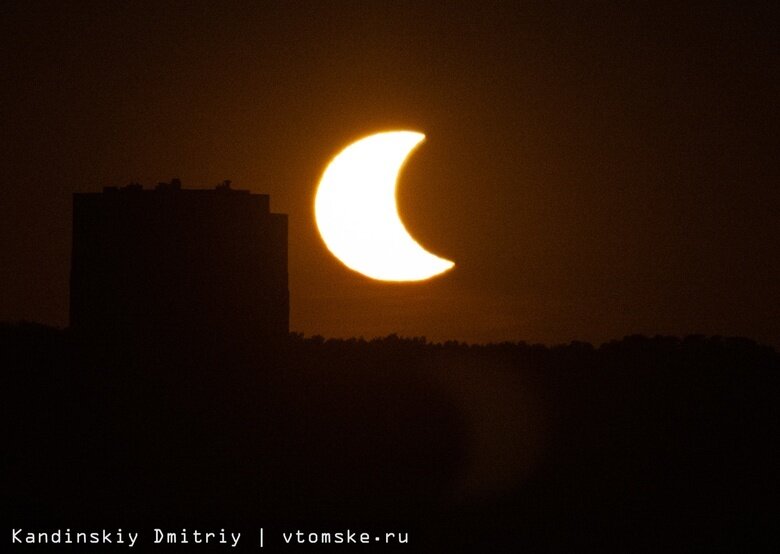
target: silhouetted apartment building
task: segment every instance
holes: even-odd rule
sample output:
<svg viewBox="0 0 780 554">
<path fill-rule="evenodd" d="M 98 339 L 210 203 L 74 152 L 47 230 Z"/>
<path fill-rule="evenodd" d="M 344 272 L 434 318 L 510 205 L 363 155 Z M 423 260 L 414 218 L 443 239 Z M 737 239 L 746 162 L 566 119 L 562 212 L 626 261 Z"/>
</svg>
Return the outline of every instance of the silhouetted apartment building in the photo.
<svg viewBox="0 0 780 554">
<path fill-rule="evenodd" d="M 231 189 L 228 181 L 213 189 L 183 189 L 175 178 L 171 183 L 161 183 L 154 189 L 144 189 L 136 183 L 122 188 L 106 187 L 102 193 L 76 193 L 73 199 L 73 237 L 70 288 L 70 327 L 77 335 L 105 343 L 131 346 L 164 345 L 180 350 L 214 347 L 218 349 L 259 345 L 285 337 L 289 328 L 289 304 L 287 258 L 287 215 L 270 213 L 269 196 Z"/>
</svg>

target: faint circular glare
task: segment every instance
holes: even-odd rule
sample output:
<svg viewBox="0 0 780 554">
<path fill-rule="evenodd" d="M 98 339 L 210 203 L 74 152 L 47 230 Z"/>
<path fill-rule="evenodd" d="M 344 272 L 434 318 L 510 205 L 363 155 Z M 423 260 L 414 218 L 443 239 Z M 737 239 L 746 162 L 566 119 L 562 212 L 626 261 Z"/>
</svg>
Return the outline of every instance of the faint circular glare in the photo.
<svg viewBox="0 0 780 554">
<path fill-rule="evenodd" d="M 402 223 L 398 212 L 395 194 L 398 174 L 411 151 L 426 137 L 422 133 L 408 131 L 395 131 L 375 134 L 354 142 L 338 154 L 327 167 L 319 184 L 315 201 L 315 213 L 318 229 L 328 249 L 349 268 L 373 279 L 389 281 L 418 281 L 428 279 L 452 268 L 454 263 L 428 252 L 412 238 Z"/>
</svg>

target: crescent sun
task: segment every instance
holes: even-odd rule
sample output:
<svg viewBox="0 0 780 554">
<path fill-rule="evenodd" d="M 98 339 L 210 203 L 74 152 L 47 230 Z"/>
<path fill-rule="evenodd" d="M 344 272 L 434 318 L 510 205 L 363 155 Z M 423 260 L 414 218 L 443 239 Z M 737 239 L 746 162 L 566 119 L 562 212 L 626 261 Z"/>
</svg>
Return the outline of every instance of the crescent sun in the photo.
<svg viewBox="0 0 780 554">
<path fill-rule="evenodd" d="M 418 281 L 431 278 L 452 268 L 455 263 L 430 253 L 414 240 L 405 228 L 398 212 L 396 198 L 397 178 L 408 156 L 425 137 L 422 133 L 407 131 L 393 131 L 370 135 L 349 145 L 331 160 L 320 181 L 315 198 L 315 213 L 318 229 L 328 249 L 347 267 L 373 279 L 388 281 Z"/>
</svg>

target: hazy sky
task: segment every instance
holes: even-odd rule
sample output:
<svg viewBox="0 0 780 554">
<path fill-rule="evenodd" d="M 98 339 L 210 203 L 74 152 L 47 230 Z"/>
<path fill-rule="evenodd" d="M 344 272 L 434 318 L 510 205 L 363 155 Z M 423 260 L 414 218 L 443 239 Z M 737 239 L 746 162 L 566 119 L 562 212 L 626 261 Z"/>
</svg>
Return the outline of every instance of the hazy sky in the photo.
<svg viewBox="0 0 780 554">
<path fill-rule="evenodd" d="M 230 178 L 236 187 L 271 194 L 272 210 L 289 214 L 292 330 L 328 336 L 421 335 L 438 340 L 600 341 L 633 333 L 744 335 L 780 345 L 780 297 L 778 159 L 778 16 L 766 3 L 750 7 L 737 2 L 652 8 L 590 3 L 457 3 L 432 7 L 422 2 L 299 2 L 53 3 L 19 2 L 2 6 L 2 182 L 0 200 L 0 320 L 26 319 L 66 326 L 72 193 L 138 181 L 148 185 L 178 176 L 187 187 L 208 187 Z M 313 196 L 319 177 L 332 156 L 360 135 L 388 129 L 414 129 L 428 136 L 406 166 L 397 195 L 406 227 L 426 248 L 457 263 L 455 270 L 424 284 L 389 285 L 370 281 L 346 269 L 324 248 L 313 220 Z"/>
</svg>

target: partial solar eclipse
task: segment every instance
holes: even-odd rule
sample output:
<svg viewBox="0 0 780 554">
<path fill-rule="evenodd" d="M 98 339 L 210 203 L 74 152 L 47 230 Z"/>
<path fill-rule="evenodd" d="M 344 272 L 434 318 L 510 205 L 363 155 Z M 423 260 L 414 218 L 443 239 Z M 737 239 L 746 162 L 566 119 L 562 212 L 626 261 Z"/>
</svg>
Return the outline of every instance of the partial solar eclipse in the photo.
<svg viewBox="0 0 780 554">
<path fill-rule="evenodd" d="M 426 138 L 424 134 L 408 131 L 394 131 L 375 134 L 356 141 L 339 153 L 328 165 L 319 184 L 315 201 L 315 216 L 319 231 L 328 249 L 344 264 L 351 269 L 373 279 L 388 281 L 419 281 L 431 278 L 452 268 L 454 263 L 430 253 L 414 240 L 403 225 L 398 212 L 395 193 L 398 175 L 411 151 Z"/>
</svg>

